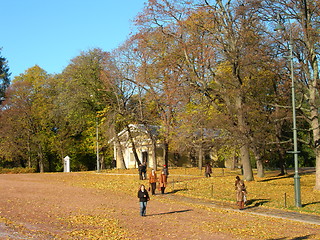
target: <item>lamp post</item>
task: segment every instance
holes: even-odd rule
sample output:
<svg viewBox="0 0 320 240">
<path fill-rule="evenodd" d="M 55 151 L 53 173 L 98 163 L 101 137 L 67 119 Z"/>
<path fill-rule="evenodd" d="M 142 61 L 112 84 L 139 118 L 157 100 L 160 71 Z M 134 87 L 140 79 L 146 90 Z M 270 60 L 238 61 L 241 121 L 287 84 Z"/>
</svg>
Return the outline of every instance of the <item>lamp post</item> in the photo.
<svg viewBox="0 0 320 240">
<path fill-rule="evenodd" d="M 100 172 L 99 153 L 99 132 L 98 121 L 98 117 L 96 114 L 96 158 L 97 172 Z M 93 98 L 93 96 L 91 93 L 90 97 Z M 96 113 L 97 115 L 97 112 Z"/>
<path fill-rule="evenodd" d="M 298 162 L 298 155 L 299 153 L 297 143 L 297 137 L 296 116 L 295 95 L 295 84 L 294 77 L 293 56 L 293 44 L 291 28 L 290 27 L 290 32 L 289 47 L 290 55 L 289 57 L 290 61 L 291 83 L 292 106 L 293 126 L 293 141 L 294 147 L 293 151 L 288 152 L 292 153 L 294 157 L 294 167 L 295 171 L 294 176 L 294 184 L 295 202 L 295 206 L 297 207 L 301 207 L 301 192 L 299 171 Z M 278 15 L 278 23 L 276 29 L 275 27 L 275 31 L 285 31 L 285 28 L 281 19 L 280 15 Z"/>
</svg>

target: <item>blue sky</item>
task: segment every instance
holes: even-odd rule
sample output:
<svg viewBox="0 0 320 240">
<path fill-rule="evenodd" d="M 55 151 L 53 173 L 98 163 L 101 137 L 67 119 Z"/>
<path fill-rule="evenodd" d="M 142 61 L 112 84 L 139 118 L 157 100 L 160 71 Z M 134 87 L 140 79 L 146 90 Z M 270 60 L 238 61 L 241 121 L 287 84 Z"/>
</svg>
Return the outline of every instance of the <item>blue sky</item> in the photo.
<svg viewBox="0 0 320 240">
<path fill-rule="evenodd" d="M 55 73 L 60 73 L 69 63 L 71 59 L 79 55 L 81 51 L 86 51 L 92 48 L 98 47 L 105 51 L 109 51 L 121 45 L 129 36 L 134 29 L 132 21 L 138 13 L 143 10 L 144 4 L 148 0 L 87 0 L 0 0 L 1 12 L 1 31 L 0 48 L 2 47 L 1 55 L 7 59 L 9 68 L 12 73 L 11 78 L 22 73 L 29 68 L 37 64 L 50 74 Z"/>
</svg>

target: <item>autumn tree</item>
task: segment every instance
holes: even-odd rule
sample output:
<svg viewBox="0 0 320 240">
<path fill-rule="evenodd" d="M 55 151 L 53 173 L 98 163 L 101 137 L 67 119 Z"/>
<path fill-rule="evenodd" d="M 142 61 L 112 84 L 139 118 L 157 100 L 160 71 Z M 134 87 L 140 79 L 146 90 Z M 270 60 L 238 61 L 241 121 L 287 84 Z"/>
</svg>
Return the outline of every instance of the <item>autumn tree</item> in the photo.
<svg viewBox="0 0 320 240">
<path fill-rule="evenodd" d="M 49 140 L 51 133 L 51 128 L 50 119 L 48 115 L 52 106 L 52 102 L 50 100 L 50 87 L 47 81 L 49 75 L 42 69 L 36 65 L 14 79 L 13 84 L 9 89 L 7 93 L 6 107 L 4 108 L 2 113 L 5 119 L 7 119 L 4 127 L 6 131 L 2 134 L 8 135 L 12 134 L 11 141 L 4 143 L 9 144 L 17 151 L 15 152 L 9 152 L 11 159 L 17 158 L 21 160 L 28 159 L 27 166 L 37 167 L 40 172 L 44 172 L 48 167 Z"/>
<path fill-rule="evenodd" d="M 175 59 L 179 57 L 177 53 L 178 49 L 175 39 L 168 37 L 162 33 L 161 29 L 157 28 L 150 31 L 145 29 L 141 31 L 133 37 L 133 40 L 139 65 L 138 71 L 138 75 L 135 82 L 145 91 L 144 99 L 146 102 L 145 109 L 149 109 L 149 114 L 145 111 L 143 115 L 149 124 L 160 125 L 160 135 L 158 136 L 162 141 L 164 146 L 163 153 L 163 159 L 165 164 L 168 165 L 169 161 L 169 150 L 175 148 L 169 143 L 172 142 L 176 120 L 176 112 L 178 111 L 181 100 L 183 88 L 179 84 L 180 73 L 175 68 L 176 64 Z"/>
<path fill-rule="evenodd" d="M 106 99 L 106 105 L 104 111 L 105 116 L 109 116 L 106 121 L 111 127 L 111 137 L 119 150 L 120 164 L 120 168 L 126 168 L 123 155 L 123 150 L 118 137 L 118 133 L 123 130 L 127 131 L 129 140 L 131 145 L 135 161 L 138 166 L 142 161 L 139 157 L 137 150 L 137 144 L 135 140 L 135 134 L 130 126 L 132 124 L 138 124 L 143 123 L 140 121 L 142 112 L 143 105 L 141 97 L 141 88 L 135 83 L 136 79 L 137 66 L 135 61 L 132 57 L 132 49 L 127 42 L 112 52 L 109 59 L 105 63 L 103 74 L 104 89 L 109 93 Z"/>
<path fill-rule="evenodd" d="M 0 48 L 0 103 L 2 102 L 4 97 L 5 97 L 5 92 L 8 87 L 10 83 L 10 78 L 11 72 L 10 74 L 8 64 L 6 59 L 7 58 L 5 58 L 1 56 L 1 52 L 2 48 Z"/>
<path fill-rule="evenodd" d="M 31 119 L 31 100 L 30 95 L 31 89 L 31 85 L 26 83 L 22 83 L 14 83 L 7 91 L 7 97 L 3 104 L 0 115 L 2 124 L 0 126 L 0 144 L 2 163 L 3 166 L 13 166 L 34 167 L 34 155 L 32 151 L 33 146 L 31 139 L 32 134 L 29 130 L 28 124 Z"/>
<path fill-rule="evenodd" d="M 282 1 L 284 0 L 270 1 L 258 1 L 261 7 L 260 12 L 265 15 L 264 19 L 274 23 L 274 27 L 277 24 L 283 24 L 284 31 L 276 33 L 283 38 L 277 40 L 282 43 L 283 56 L 288 56 L 288 43 L 292 44 L 294 68 L 294 78 L 296 82 L 297 102 L 296 108 L 298 115 L 298 123 L 301 127 L 298 131 L 302 131 L 309 132 L 311 136 L 303 139 L 299 137 L 299 142 L 306 144 L 314 151 L 316 158 L 316 179 L 315 188 L 320 190 L 320 147 L 319 143 L 320 135 L 319 115 L 318 111 L 319 97 L 319 53 L 319 18 L 320 14 L 319 7 L 320 2 L 307 0 L 291 1 Z M 304 125 L 300 119 L 301 115 L 310 126 L 307 130 L 302 127 Z M 287 69 L 287 78 L 290 78 L 290 68 Z M 277 16 L 279 16 L 285 21 L 279 22 Z"/>
<path fill-rule="evenodd" d="M 253 93 L 249 83 L 255 83 L 256 88 L 261 84 L 272 84 L 264 79 L 264 75 L 258 72 L 266 71 L 263 67 L 268 65 L 268 48 L 261 45 L 265 42 L 264 33 L 264 27 L 255 13 L 254 7 L 243 2 L 230 1 L 225 3 L 221 1 L 215 1 L 211 3 L 207 1 L 183 1 L 177 2 L 164 0 L 160 1 L 150 1 L 143 14 L 139 17 L 138 22 L 143 29 L 150 29 L 159 28 L 162 34 L 178 43 L 176 59 L 175 63 L 170 62 L 179 72 L 180 85 L 186 86 L 196 92 L 201 93 L 210 101 L 213 108 L 228 119 L 224 128 L 230 132 L 239 146 L 241 159 L 244 171 L 244 179 L 253 181 L 253 176 L 250 161 L 250 154 L 252 137 L 251 133 L 253 120 L 250 120 L 250 110 L 255 99 L 251 97 Z M 263 112 L 263 106 L 256 104 L 259 112 Z M 251 114 L 252 118 L 257 114 Z"/>
<path fill-rule="evenodd" d="M 8 97 L 1 113 L 1 119 L 6 119 L 6 124 L 1 126 L 4 138 L 11 141 L 1 141 L 1 149 L 9 148 L 13 151 L 2 151 L 8 161 L 21 162 L 23 166 L 34 166 L 36 161 L 39 171 L 60 171 L 63 166 L 63 159 L 67 154 L 72 158 L 71 167 L 75 170 L 81 170 L 94 169 L 96 164 L 95 147 L 96 120 L 101 120 L 99 113 L 105 106 L 105 93 L 101 78 L 101 74 L 106 57 L 106 53 L 98 49 L 93 49 L 73 59 L 67 67 L 61 74 L 49 76 L 38 66 L 31 68 L 16 78 L 8 91 Z M 104 134 L 100 134 L 99 158 L 101 166 L 105 166 L 105 160 L 110 159 L 110 153 L 104 138 Z M 27 159 L 27 163 L 23 162 Z"/>
<path fill-rule="evenodd" d="M 121 58 L 117 57 L 116 59 L 121 59 L 121 69 L 125 69 L 127 74 L 123 75 L 125 81 L 129 82 L 131 86 L 135 86 L 135 93 L 131 97 L 130 101 L 132 106 L 130 115 L 132 116 L 131 121 L 142 126 L 142 129 L 144 129 L 147 136 L 151 141 L 152 166 L 156 170 L 158 165 L 157 158 L 157 142 L 159 139 L 159 130 L 160 128 L 158 120 L 159 120 L 156 110 L 154 99 L 154 94 L 143 81 L 146 72 L 145 65 L 145 55 L 143 52 L 142 46 L 140 41 L 141 39 L 135 35 L 126 41 L 121 47 L 117 49 L 117 56 L 121 55 Z"/>
</svg>

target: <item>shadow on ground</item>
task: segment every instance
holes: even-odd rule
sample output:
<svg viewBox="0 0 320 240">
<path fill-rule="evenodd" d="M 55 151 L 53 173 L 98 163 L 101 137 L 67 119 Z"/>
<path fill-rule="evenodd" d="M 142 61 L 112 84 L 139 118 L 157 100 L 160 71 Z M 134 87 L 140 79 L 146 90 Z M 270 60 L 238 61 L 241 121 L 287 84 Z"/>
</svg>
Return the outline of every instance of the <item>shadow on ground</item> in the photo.
<svg viewBox="0 0 320 240">
<path fill-rule="evenodd" d="M 189 209 L 185 210 L 173 211 L 161 213 L 148 215 L 149 216 L 164 215 L 169 214 L 182 213 L 186 212 L 193 211 L 192 209 Z"/>
<path fill-rule="evenodd" d="M 189 189 L 184 188 L 182 189 L 176 189 L 166 193 L 167 194 L 174 194 L 180 191 L 186 191 Z"/>
<path fill-rule="evenodd" d="M 266 239 L 269 240 L 287 240 L 285 239 L 290 240 L 300 240 L 309 239 L 314 235 L 304 235 L 306 236 L 296 237 L 291 239 L 285 238 L 287 237 L 272 239 Z"/>
<path fill-rule="evenodd" d="M 310 205 L 316 204 L 320 203 L 319 200 L 318 202 L 314 202 L 310 203 L 302 204 L 302 208 L 303 207 Z"/>
<path fill-rule="evenodd" d="M 280 179 L 289 178 L 293 178 L 295 174 L 293 173 L 288 173 L 284 175 L 278 175 L 280 174 L 258 181 L 259 182 L 264 182 L 275 181 Z M 315 174 L 316 171 L 314 167 L 308 167 L 310 168 L 305 167 L 307 168 L 300 168 L 299 170 L 299 174 L 300 176 L 304 175 Z M 293 171 L 292 169 L 289 171 Z"/>
<path fill-rule="evenodd" d="M 246 208 L 248 209 L 261 206 L 262 205 L 266 203 L 270 202 L 270 199 L 251 199 L 247 201 L 246 204 L 247 207 Z"/>
<path fill-rule="evenodd" d="M 270 177 L 262 180 L 256 181 L 259 182 L 264 182 L 275 181 L 281 179 L 289 178 L 293 178 L 294 174 L 288 174 L 290 175 L 278 176 Z"/>
</svg>

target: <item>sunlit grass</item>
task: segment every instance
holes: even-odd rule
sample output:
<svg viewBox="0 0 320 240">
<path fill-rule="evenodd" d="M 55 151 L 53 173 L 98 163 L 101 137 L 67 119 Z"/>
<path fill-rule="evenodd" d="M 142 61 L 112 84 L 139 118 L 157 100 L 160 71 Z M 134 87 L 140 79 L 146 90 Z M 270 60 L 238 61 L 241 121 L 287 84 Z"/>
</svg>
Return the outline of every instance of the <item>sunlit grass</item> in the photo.
<svg viewBox="0 0 320 240">
<path fill-rule="evenodd" d="M 260 206 L 320 214 L 320 191 L 314 191 L 315 173 L 306 174 L 301 176 L 301 190 L 302 208 L 296 208 L 294 201 L 294 193 L 293 178 L 291 175 L 281 176 L 277 176 L 278 172 L 270 172 L 266 172 L 266 178 L 259 178 L 255 177 L 255 181 L 246 182 L 248 194 L 248 203 L 252 206 Z M 174 191 L 176 195 L 181 195 L 199 198 L 201 199 L 231 202 L 235 202 L 235 193 L 234 186 L 235 176 L 240 175 L 240 171 L 217 168 L 214 169 L 211 178 L 204 178 L 204 172 L 196 168 L 174 168 L 170 170 L 169 180 L 168 192 Z M 144 184 L 148 186 L 148 180 L 139 180 L 137 169 L 130 169 L 126 170 L 116 169 L 112 170 L 104 171 L 98 174 L 94 173 L 85 173 L 80 175 L 82 179 L 78 179 L 75 183 L 87 187 L 101 189 L 106 189 L 125 192 L 135 197 L 137 189 L 140 184 Z"/>
<path fill-rule="evenodd" d="M 200 230 L 215 233 L 229 233 L 235 236 L 240 235 L 245 238 L 254 239 L 297 239 L 303 237 L 310 239 L 320 239 L 316 225 L 298 222 L 277 218 L 253 215 L 221 208 L 212 208 L 195 200 L 183 203 L 191 207 L 204 209 L 213 215 L 212 221 L 201 222 Z M 255 181 L 246 182 L 248 190 L 248 199 L 251 206 L 260 205 L 269 208 L 278 208 L 290 211 L 301 211 L 320 215 L 320 192 L 313 190 L 316 175 L 312 174 L 301 175 L 302 208 L 294 208 L 293 176 L 277 176 L 279 172 L 267 172 L 265 178 L 259 178 L 255 177 Z M 173 192 L 177 195 L 181 195 L 205 200 L 218 201 L 226 204 L 235 202 L 234 180 L 237 175 L 241 176 L 239 171 L 215 169 L 211 178 L 205 178 L 203 172 L 196 168 L 176 168 L 170 170 L 168 192 Z M 94 189 L 99 192 L 110 191 L 117 193 L 121 192 L 136 198 L 137 191 L 140 184 L 148 185 L 148 180 L 139 180 L 137 169 L 122 170 L 114 169 L 98 173 L 94 172 L 87 172 L 64 174 L 50 174 L 50 178 L 54 177 L 58 180 L 73 185 Z M 88 239 L 100 239 L 110 234 L 110 239 L 124 239 L 132 233 L 123 222 L 110 218 L 108 212 L 113 210 L 108 208 L 99 215 L 76 215 L 64 220 L 71 226 L 84 226 L 84 230 L 75 230 L 70 233 L 70 237 L 79 236 Z M 176 200 L 171 198 L 152 196 L 150 201 L 154 199 L 171 204 L 175 204 Z M 178 220 L 172 215 L 171 223 Z M 286 195 L 286 203 L 284 197 Z"/>
</svg>

